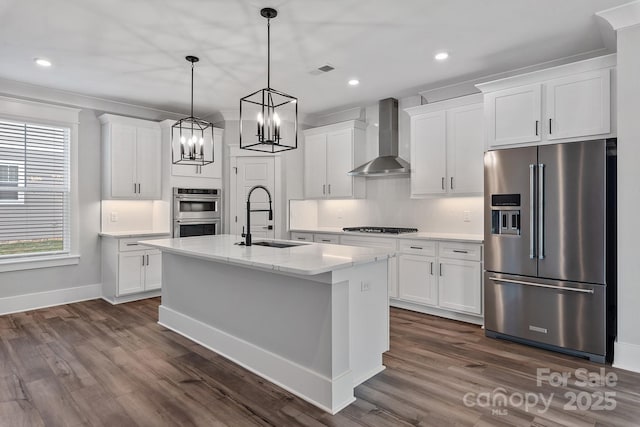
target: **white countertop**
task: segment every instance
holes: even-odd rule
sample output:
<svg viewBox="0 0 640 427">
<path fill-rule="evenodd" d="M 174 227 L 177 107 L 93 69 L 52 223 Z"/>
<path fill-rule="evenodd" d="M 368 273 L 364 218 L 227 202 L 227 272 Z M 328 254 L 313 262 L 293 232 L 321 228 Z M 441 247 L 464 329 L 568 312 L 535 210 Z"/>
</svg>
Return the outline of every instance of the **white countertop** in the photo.
<svg viewBox="0 0 640 427">
<path fill-rule="evenodd" d="M 441 240 L 467 242 L 478 243 L 483 243 L 484 237 L 482 234 L 449 233 L 429 232 L 422 232 L 395 234 L 379 233 L 347 232 L 343 231 L 342 228 L 334 227 L 319 227 L 314 229 L 309 228 L 301 229 L 290 229 L 290 232 L 317 233 L 363 236 L 372 237 L 392 238 L 399 239 L 411 239 L 434 240 Z"/>
<path fill-rule="evenodd" d="M 98 234 L 102 237 L 121 238 L 134 238 L 138 237 L 140 238 L 147 237 L 163 237 L 172 235 L 167 231 L 162 232 L 158 231 L 132 231 L 110 232 L 101 232 Z"/>
<path fill-rule="evenodd" d="M 302 275 L 314 275 L 349 267 L 360 264 L 364 264 L 391 257 L 395 253 L 379 248 L 370 248 L 328 244 L 291 242 L 300 245 L 289 248 L 275 248 L 253 245 L 249 247 L 241 246 L 234 244 L 243 240 L 240 236 L 232 235 L 218 235 L 171 239 L 143 240 L 138 243 L 170 253 L 227 263 Z M 255 238 L 254 243 L 261 240 L 272 240 Z"/>
</svg>

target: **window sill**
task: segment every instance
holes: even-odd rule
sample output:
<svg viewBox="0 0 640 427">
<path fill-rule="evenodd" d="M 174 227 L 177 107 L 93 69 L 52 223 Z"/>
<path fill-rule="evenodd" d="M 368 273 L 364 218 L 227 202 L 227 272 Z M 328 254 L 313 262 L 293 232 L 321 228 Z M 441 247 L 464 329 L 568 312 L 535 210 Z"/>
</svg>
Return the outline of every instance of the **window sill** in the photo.
<svg viewBox="0 0 640 427">
<path fill-rule="evenodd" d="M 35 269 L 79 264 L 80 256 L 78 255 L 64 255 L 62 256 L 28 257 L 0 260 L 0 273 L 4 272 Z"/>
</svg>

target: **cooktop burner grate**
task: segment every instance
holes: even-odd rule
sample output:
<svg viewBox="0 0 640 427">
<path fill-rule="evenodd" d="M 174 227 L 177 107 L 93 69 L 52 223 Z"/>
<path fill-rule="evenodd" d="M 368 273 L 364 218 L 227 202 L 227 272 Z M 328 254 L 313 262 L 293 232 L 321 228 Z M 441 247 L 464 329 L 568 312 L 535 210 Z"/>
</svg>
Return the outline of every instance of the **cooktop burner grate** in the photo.
<svg viewBox="0 0 640 427">
<path fill-rule="evenodd" d="M 344 227 L 342 231 L 351 232 L 376 233 L 397 234 L 418 232 L 418 229 L 416 228 L 387 227 L 369 226 L 360 226 L 358 227 Z"/>
</svg>

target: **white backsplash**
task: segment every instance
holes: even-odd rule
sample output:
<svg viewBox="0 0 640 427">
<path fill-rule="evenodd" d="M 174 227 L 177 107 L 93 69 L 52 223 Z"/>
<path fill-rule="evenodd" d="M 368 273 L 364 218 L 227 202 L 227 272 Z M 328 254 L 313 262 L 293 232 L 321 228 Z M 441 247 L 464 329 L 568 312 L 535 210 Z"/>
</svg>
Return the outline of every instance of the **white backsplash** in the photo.
<svg viewBox="0 0 640 427">
<path fill-rule="evenodd" d="M 444 196 L 427 199 L 410 199 L 409 177 L 381 177 L 367 179 L 367 198 L 360 200 L 291 201 L 292 221 L 289 228 L 341 227 L 362 225 L 381 226 L 414 227 L 424 232 L 436 232 L 478 234 L 483 234 L 483 197 L 448 197 Z M 317 205 L 317 214 L 313 215 L 313 209 Z"/>
<path fill-rule="evenodd" d="M 170 227 L 169 222 L 170 208 L 169 203 L 161 200 L 154 201 L 142 200 L 138 201 L 124 200 L 103 200 L 101 203 L 101 232 L 108 232 L 139 231 L 149 231 L 168 232 Z"/>
</svg>

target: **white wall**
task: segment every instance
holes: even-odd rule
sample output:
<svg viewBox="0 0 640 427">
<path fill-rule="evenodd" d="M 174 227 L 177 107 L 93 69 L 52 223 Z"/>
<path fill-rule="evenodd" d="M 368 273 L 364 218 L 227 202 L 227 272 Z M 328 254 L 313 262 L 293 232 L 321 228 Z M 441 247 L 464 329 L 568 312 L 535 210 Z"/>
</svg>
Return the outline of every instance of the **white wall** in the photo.
<svg viewBox="0 0 640 427">
<path fill-rule="evenodd" d="M 101 271 L 100 228 L 101 194 L 100 123 L 97 117 L 106 112 L 153 120 L 179 117 L 175 114 L 147 108 L 103 100 L 6 80 L 0 80 L 0 94 L 11 97 L 71 106 L 82 109 L 79 118 L 78 157 L 79 219 L 79 247 L 80 261 L 77 265 L 0 273 L 0 298 L 97 284 L 101 283 Z"/>
<path fill-rule="evenodd" d="M 640 266 L 637 249 L 640 238 L 640 229 L 637 217 L 640 210 L 640 174 L 638 170 L 638 159 L 640 159 L 640 62 L 640 26 L 636 25 L 617 31 L 618 55 L 617 75 L 618 79 L 618 231 L 618 305 L 618 342 L 615 349 L 615 365 L 640 372 L 640 328 L 638 328 L 638 307 L 640 307 Z"/>
</svg>

